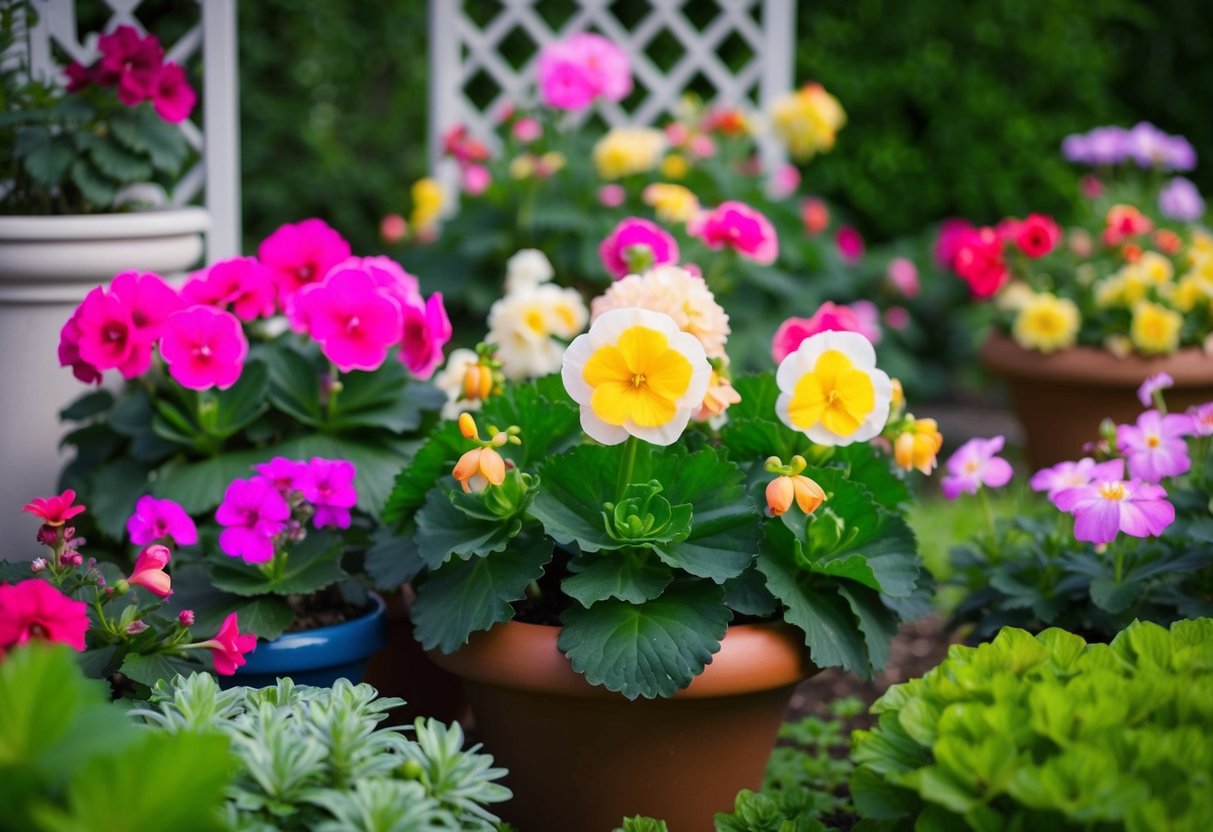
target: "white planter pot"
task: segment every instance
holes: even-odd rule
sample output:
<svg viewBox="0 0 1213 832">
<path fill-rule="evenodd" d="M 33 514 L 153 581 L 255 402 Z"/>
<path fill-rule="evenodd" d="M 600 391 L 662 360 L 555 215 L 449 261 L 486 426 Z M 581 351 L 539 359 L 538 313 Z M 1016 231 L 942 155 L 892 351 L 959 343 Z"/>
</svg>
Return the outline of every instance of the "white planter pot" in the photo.
<svg viewBox="0 0 1213 832">
<path fill-rule="evenodd" d="M 19 511 L 30 497 L 52 495 L 63 460 L 57 448 L 64 430 L 58 419 L 59 410 L 89 389 L 58 364 L 59 331 L 87 292 L 125 270 L 149 271 L 168 276 L 199 264 L 203 251 L 202 233 L 210 226 L 209 214 L 204 208 L 190 207 L 132 213 L 78 216 L 0 216 L 0 400 L 0 540 L 5 541 L 4 558 L 14 560 L 37 555 L 40 547 L 34 542 L 37 520 Z"/>
</svg>

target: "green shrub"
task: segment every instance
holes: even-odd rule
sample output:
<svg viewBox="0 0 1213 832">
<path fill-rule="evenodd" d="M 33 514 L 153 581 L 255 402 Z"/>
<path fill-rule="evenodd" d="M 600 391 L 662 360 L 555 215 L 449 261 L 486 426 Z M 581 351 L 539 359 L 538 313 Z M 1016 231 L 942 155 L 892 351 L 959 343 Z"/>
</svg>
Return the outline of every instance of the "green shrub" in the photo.
<svg viewBox="0 0 1213 832">
<path fill-rule="evenodd" d="M 880 717 L 876 729 L 854 733 L 852 792 L 859 814 L 890 830 L 1021 830 L 1118 829 L 1204 832 L 1213 812 L 1213 670 L 1213 619 L 1177 621 L 1169 631 L 1149 622 L 1134 622 L 1109 644 L 1089 644 L 1064 630 L 1050 629 L 1035 637 L 1019 629 L 1005 628 L 993 642 L 974 647 L 952 646 L 947 659 L 923 677 L 891 688 L 872 708 Z"/>
</svg>

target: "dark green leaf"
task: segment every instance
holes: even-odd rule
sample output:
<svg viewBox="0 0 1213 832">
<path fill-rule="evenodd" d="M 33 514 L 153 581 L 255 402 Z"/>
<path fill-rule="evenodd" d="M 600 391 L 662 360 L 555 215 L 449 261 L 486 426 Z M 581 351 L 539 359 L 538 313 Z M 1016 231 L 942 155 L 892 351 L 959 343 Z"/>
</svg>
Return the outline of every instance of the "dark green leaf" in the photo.
<svg viewBox="0 0 1213 832">
<path fill-rule="evenodd" d="M 400 523 L 425 502 L 428 493 L 438 479 L 450 476 L 455 464 L 464 452 L 471 449 L 470 443 L 463 438 L 455 422 L 447 421 L 438 426 L 421 446 L 408 466 L 399 471 L 383 514 L 385 522 Z M 453 478 L 448 481 L 454 484 Z"/>
<path fill-rule="evenodd" d="M 778 602 L 766 588 L 764 575 L 752 567 L 736 578 L 730 579 L 723 584 L 726 605 L 736 613 L 749 616 L 766 617 L 774 613 L 779 607 Z"/>
<path fill-rule="evenodd" d="M 112 204 L 117 192 L 118 184 L 105 176 L 86 160 L 78 157 L 71 166 L 71 180 L 78 188 L 87 201 L 97 208 L 107 208 Z"/>
<path fill-rule="evenodd" d="M 150 430 L 152 425 L 153 409 L 147 392 L 143 387 L 128 386 L 117 399 L 109 415 L 109 425 L 116 432 L 127 437 L 135 437 Z"/>
<path fill-rule="evenodd" d="M 898 626 L 897 616 L 882 604 L 878 592 L 841 581 L 837 586 L 838 593 L 846 600 L 855 616 L 859 628 L 864 637 L 870 662 L 875 670 L 883 669 L 887 662 L 892 641 L 897 632 Z"/>
<path fill-rule="evenodd" d="M 411 381 L 404 367 L 399 361 L 389 360 L 376 372 L 352 372 L 341 376 L 343 388 L 336 400 L 336 407 L 329 424 L 333 429 L 346 430 L 364 427 L 384 428 L 396 433 L 414 430 L 420 426 L 424 411 L 438 411 L 445 402 L 445 395 L 429 384 Z"/>
<path fill-rule="evenodd" d="M 90 143 L 89 158 L 99 171 L 106 176 L 120 183 L 132 183 L 146 180 L 152 176 L 152 166 L 145 158 L 114 141 L 100 137 Z"/>
<path fill-rule="evenodd" d="M 74 401 L 67 407 L 60 411 L 59 418 L 63 421 L 83 421 L 109 410 L 114 404 L 115 398 L 109 390 L 97 390 L 85 394 Z"/>
<path fill-rule="evenodd" d="M 246 563 L 240 559 L 216 555 L 211 574 L 214 586 L 221 590 L 242 596 L 255 596 L 270 593 L 278 595 L 307 594 L 318 591 L 346 577 L 346 573 L 341 567 L 343 544 L 339 536 L 331 533 L 313 531 L 301 542 L 290 548 L 282 574 L 276 576 L 259 565 Z"/>
<path fill-rule="evenodd" d="M 544 526 L 546 532 L 561 544 L 575 543 L 584 552 L 618 549 L 628 544 L 608 536 L 603 519 L 603 504 L 621 498 L 616 489 L 618 473 L 623 462 L 623 446 L 597 446 L 583 445 L 547 459 L 538 468 L 544 484 L 529 510 Z M 647 453 L 642 449 L 637 456 L 643 456 Z M 650 479 L 639 475 L 633 479 Z"/>
<path fill-rule="evenodd" d="M 358 508 L 374 517 L 378 517 L 392 488 L 393 479 L 401 468 L 409 462 L 412 446 L 408 442 L 398 439 L 333 436 L 322 434 L 312 434 L 286 441 L 275 448 L 267 448 L 262 461 L 278 455 L 293 459 L 309 459 L 313 457 L 348 460 L 355 465 L 357 472 L 355 484 L 358 494 Z"/>
<path fill-rule="evenodd" d="M 645 549 L 623 549 L 604 553 L 579 555 L 570 561 L 569 568 L 573 574 L 562 581 L 561 590 L 585 607 L 610 598 L 639 604 L 657 597 L 673 581 L 674 574 L 670 567 L 661 562 L 654 553 Z"/>
<path fill-rule="evenodd" d="M 170 656 L 162 653 L 144 654 L 132 653 L 127 655 L 119 667 L 119 671 L 133 680 L 150 687 L 155 685 L 159 680 L 170 680 L 177 675 L 188 675 L 199 668 L 182 658 Z"/>
<path fill-rule="evenodd" d="M 227 438 L 252 422 L 269 408 L 266 399 L 268 387 L 268 371 L 264 361 L 252 360 L 246 363 L 237 382 L 227 390 L 219 391 L 214 395 L 216 410 L 214 427 L 212 433 L 219 438 Z"/>
<path fill-rule="evenodd" d="M 1130 607 L 1144 592 L 1146 585 L 1139 581 L 1132 581 L 1116 582 L 1113 578 L 1106 576 L 1098 576 L 1092 579 L 1090 586 L 1091 599 L 1095 605 L 1111 613 L 1121 613 Z"/>
<path fill-rule="evenodd" d="M 75 157 L 70 138 L 63 135 L 52 136 L 43 128 L 30 127 L 19 130 L 14 145 L 15 155 L 22 160 L 22 166 L 28 176 L 41 186 L 49 188 L 56 187 L 66 174 Z"/>
<path fill-rule="evenodd" d="M 477 417 L 478 424 L 484 429 L 490 424 L 502 430 L 514 424 L 522 428 L 521 438 L 523 443 L 513 455 L 520 467 L 529 468 L 581 441 L 582 434 L 578 409 L 565 392 L 558 376 L 549 376 L 533 382 L 507 385 L 502 395 L 488 399 Z"/>
<path fill-rule="evenodd" d="M 130 459 L 120 458 L 104 465 L 94 471 L 90 481 L 91 500 L 89 510 L 99 528 L 106 536 L 116 540 L 123 540 L 126 522 L 133 513 L 136 501 L 147 492 L 149 485 L 149 467 Z"/>
<path fill-rule="evenodd" d="M 775 406 L 779 393 L 773 373 L 737 378 L 733 383 L 742 400 L 730 408 L 728 421 L 721 430 L 721 440 L 730 458 L 739 463 L 757 462 L 775 454 L 786 462 L 795 454 L 805 455 L 812 444 L 803 434 L 785 426 L 776 416 Z"/>
<path fill-rule="evenodd" d="M 516 517 L 505 520 L 483 516 L 473 517 L 456 507 L 454 501 L 463 496 L 461 492 L 452 491 L 446 492 L 436 489 L 429 494 L 423 507 L 416 516 L 417 531 L 416 541 L 420 557 L 429 568 L 436 569 L 453 555 L 458 557 L 481 556 L 504 550 L 522 526 L 522 520 Z"/>
<path fill-rule="evenodd" d="M 274 407 L 293 419 L 311 427 L 319 427 L 325 422 L 320 403 L 320 371 L 304 356 L 284 343 L 272 345 L 262 353 L 268 366 L 270 382 L 269 398 Z"/>
<path fill-rule="evenodd" d="M 162 499 L 170 499 L 180 504 L 188 514 L 195 515 L 210 512 L 218 506 L 228 485 L 235 479 L 253 477 L 252 464 L 267 461 L 270 455 L 265 451 L 240 451 L 223 454 L 201 461 L 165 466 L 152 485 L 153 494 Z"/>
<path fill-rule="evenodd" d="M 277 639 L 294 621 L 294 613 L 285 599 L 275 595 L 265 595 L 245 599 L 229 595 L 227 600 L 214 607 L 207 608 L 205 618 L 202 609 L 198 609 L 198 617 L 193 631 L 208 636 L 216 632 L 226 615 L 233 612 L 237 613 L 238 627 L 241 633 L 251 633 L 264 640 Z"/>
<path fill-rule="evenodd" d="M 399 533 L 388 527 L 379 527 L 374 534 L 374 542 L 365 554 L 365 566 L 367 573 L 376 587 L 385 591 L 395 591 L 404 583 L 413 579 L 426 566 L 420 557 L 416 541 L 415 530 Z"/>
</svg>

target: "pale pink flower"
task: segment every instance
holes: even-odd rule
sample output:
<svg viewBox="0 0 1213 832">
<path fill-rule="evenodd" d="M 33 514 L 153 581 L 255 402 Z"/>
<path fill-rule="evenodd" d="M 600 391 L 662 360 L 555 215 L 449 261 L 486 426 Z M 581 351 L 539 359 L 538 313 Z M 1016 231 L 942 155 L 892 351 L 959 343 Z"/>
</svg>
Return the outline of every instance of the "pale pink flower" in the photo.
<svg viewBox="0 0 1213 832">
<path fill-rule="evenodd" d="M 1193 435 L 1200 436 L 1208 436 L 1213 435 L 1213 402 L 1209 402 L 1200 405 L 1191 407 L 1187 412 L 1192 421 L 1192 425 Z"/>
<path fill-rule="evenodd" d="M 898 257 L 890 261 L 886 272 L 889 283 L 905 298 L 912 299 L 920 293 L 921 287 L 917 268 L 913 261 L 903 257 Z"/>
<path fill-rule="evenodd" d="M 624 203 L 626 199 L 626 191 L 624 187 L 616 183 L 608 183 L 600 188 L 598 195 L 599 202 L 604 206 L 613 208 L 618 207 Z"/>
<path fill-rule="evenodd" d="M 351 255 L 350 245 L 339 233 L 322 220 L 313 218 L 294 224 L 285 224 L 276 230 L 259 245 L 258 258 L 274 275 L 282 307 L 289 311 L 290 299 L 302 286 L 322 280 L 333 267 Z"/>
<path fill-rule="evenodd" d="M 248 479 L 237 479 L 229 483 L 215 515 L 216 522 L 225 527 L 219 537 L 219 548 L 228 556 L 241 558 L 250 563 L 268 562 L 274 558 L 274 538 L 284 530 L 291 514 L 289 505 L 272 483 L 260 477 Z"/>
<path fill-rule="evenodd" d="M 569 38 L 566 42 L 568 48 L 573 54 L 577 54 L 590 76 L 596 94 L 616 103 L 631 93 L 632 81 L 630 64 L 627 52 L 603 36 L 591 33 L 579 33 Z"/>
<path fill-rule="evenodd" d="M 392 244 L 398 243 L 406 236 L 408 229 L 407 223 L 403 216 L 397 213 L 384 215 L 380 223 L 380 237 L 385 243 Z"/>
<path fill-rule="evenodd" d="M 403 308 L 403 332 L 399 357 L 414 376 L 421 379 L 428 379 L 443 361 L 442 347 L 450 340 L 453 330 L 444 306 L 442 293 L 433 293 L 423 305 L 419 297 Z"/>
<path fill-rule="evenodd" d="M 612 101 L 622 100 L 631 90 L 633 84 L 627 53 L 605 38 L 591 33 L 580 33 L 561 41 L 554 41 L 545 45 L 539 56 L 538 77 L 541 96 L 545 106 L 561 109 L 576 110 L 585 109 L 595 98 L 602 97 Z"/>
<path fill-rule="evenodd" d="M 1192 433 L 1194 429 L 1191 417 L 1185 414 L 1169 414 L 1164 416 L 1158 410 L 1148 410 L 1141 414 L 1134 425 L 1117 425 L 1116 446 L 1126 456 L 1131 477 L 1156 483 L 1167 477 L 1178 476 L 1189 471 L 1191 464 L 1187 443 L 1184 438 Z"/>
<path fill-rule="evenodd" d="M 982 487 L 995 488 L 1006 485 L 1013 477 L 1013 470 L 1008 461 L 995 455 L 1004 447 L 1005 437 L 997 436 L 988 439 L 974 438 L 962 444 L 946 463 L 948 474 L 941 478 L 942 491 L 948 500 L 956 499 L 961 493 L 976 494 Z"/>
<path fill-rule="evenodd" d="M 715 140 L 707 134 L 699 133 L 695 133 L 691 138 L 688 144 L 688 148 L 692 156 L 698 158 L 710 158 L 715 156 L 717 150 Z"/>
<path fill-rule="evenodd" d="M 608 272 L 617 279 L 660 265 L 677 263 L 680 254 L 676 239 L 668 232 L 652 221 L 642 218 L 631 217 L 621 220 L 599 246 L 599 256 Z"/>
<path fill-rule="evenodd" d="M 688 223 L 688 232 L 693 236 L 699 237 L 708 248 L 715 250 L 727 247 L 761 264 L 768 265 L 777 259 L 779 248 L 778 240 L 774 227 L 765 215 L 744 203 L 736 201 L 726 201 L 710 211 L 702 214 Z"/>
<path fill-rule="evenodd" d="M 730 333 L 729 318 L 703 280 L 680 266 L 665 265 L 651 269 L 640 275 L 630 275 L 613 283 L 603 294 L 592 301 L 592 322 L 611 310 L 625 308 L 639 308 L 666 314 L 673 319 L 679 329 L 695 337 L 701 343 L 707 358 L 724 358 L 727 339 Z"/>
<path fill-rule="evenodd" d="M 188 305 L 207 305 L 230 310 L 243 321 L 250 321 L 260 317 L 271 317 L 275 314 L 277 292 L 273 274 L 254 257 L 238 257 L 217 262 L 206 269 L 194 274 L 181 290 L 181 299 Z"/>
<path fill-rule="evenodd" d="M 488 188 L 492 181 L 492 176 L 488 169 L 481 165 L 467 165 L 461 171 L 461 184 L 464 191 L 471 196 L 479 196 Z"/>
<path fill-rule="evenodd" d="M 1029 484 L 1034 491 L 1047 493 L 1048 499 L 1053 500 L 1064 490 L 1088 485 L 1094 481 L 1117 481 L 1124 478 L 1124 459 L 1113 459 L 1098 464 L 1093 458 L 1086 457 L 1077 461 L 1064 461 L 1036 472 L 1032 477 Z"/>
<path fill-rule="evenodd" d="M 846 331 L 860 333 L 874 344 L 879 342 L 881 335 L 878 320 L 878 312 L 874 306 L 864 307 L 862 315 L 858 312 L 859 302 L 853 306 L 826 301 L 808 318 L 791 317 L 785 320 L 776 331 L 772 344 L 772 356 L 777 364 L 797 349 L 806 338 L 823 331 Z"/>
<path fill-rule="evenodd" d="M 137 557 L 130 576 L 126 579 L 128 584 L 142 587 L 161 598 L 166 598 L 172 595 L 171 578 L 164 570 L 171 558 L 171 553 L 167 547 L 159 544 L 146 547 Z"/>
<path fill-rule="evenodd" d="M 777 168 L 772 177 L 772 195 L 777 199 L 784 199 L 794 194 L 800 186 L 801 176 L 798 168 L 794 165 L 785 163 Z"/>
<path fill-rule="evenodd" d="M 325 356 L 343 372 L 378 369 L 386 358 L 390 347 L 400 340 L 402 321 L 402 312 L 397 302 L 378 290 L 375 281 L 365 272 L 352 269 L 335 269 L 319 285 L 298 295 L 298 311 L 309 327 L 309 333 L 320 345 Z"/>
<path fill-rule="evenodd" d="M 149 495 L 144 495 L 136 502 L 134 514 L 129 518 L 126 527 L 132 543 L 141 547 L 160 540 L 171 539 L 177 546 L 188 546 L 197 542 L 198 538 L 196 525 L 180 504 L 168 499 L 158 499 Z"/>
<path fill-rule="evenodd" d="M 542 127 L 538 121 L 533 118 L 525 117 L 517 120 L 511 127 L 511 132 L 515 139 L 524 144 L 529 144 L 537 140 L 542 134 Z"/>
<path fill-rule="evenodd" d="M 356 505 L 357 493 L 354 484 L 356 469 L 353 463 L 346 460 L 332 460 L 320 458 L 312 458 L 307 465 L 309 474 L 304 480 L 303 489 L 304 498 L 315 507 L 313 522 L 317 529 L 329 527 L 348 528 L 351 521 L 350 509 Z"/>
<path fill-rule="evenodd" d="M 49 583 L 39 578 L 31 578 L 11 585 L 0 583 L 0 656 L 10 648 L 22 645 L 34 639 L 43 639 L 50 642 L 66 644 L 78 651 L 85 650 L 85 635 L 89 625 L 86 602 L 73 600 Z"/>
<path fill-rule="evenodd" d="M 222 390 L 232 386 L 240 377 L 249 346 L 239 320 L 229 312 L 201 305 L 189 307 L 173 314 L 168 321 L 165 333 L 160 341 L 160 353 L 172 378 L 188 389 L 201 390 L 217 387 Z"/>
</svg>

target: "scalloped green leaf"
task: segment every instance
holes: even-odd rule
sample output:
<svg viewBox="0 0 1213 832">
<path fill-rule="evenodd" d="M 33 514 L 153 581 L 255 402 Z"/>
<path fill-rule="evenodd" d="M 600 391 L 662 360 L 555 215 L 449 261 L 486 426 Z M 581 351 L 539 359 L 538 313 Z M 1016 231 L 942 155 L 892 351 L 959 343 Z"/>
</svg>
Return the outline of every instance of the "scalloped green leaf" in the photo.
<svg viewBox="0 0 1213 832">
<path fill-rule="evenodd" d="M 399 361 L 389 360 L 374 372 L 355 371 L 341 376 L 343 386 L 328 424 L 333 429 L 384 428 L 396 433 L 415 430 L 421 425 L 424 413 L 438 411 L 445 402 L 445 395 L 430 384 L 411 380 L 404 366 Z"/>
<path fill-rule="evenodd" d="M 416 516 L 418 554 L 429 569 L 436 569 L 454 556 L 458 558 L 479 557 L 504 550 L 523 527 L 520 517 L 504 519 L 472 516 L 455 505 L 455 501 L 465 496 L 462 492 L 434 490 L 427 497 L 424 505 Z"/>
<path fill-rule="evenodd" d="M 780 394 L 772 372 L 734 379 L 734 386 L 742 400 L 729 408 L 729 421 L 721 428 L 721 441 L 731 459 L 741 463 L 760 461 L 775 454 L 786 461 L 796 454 L 806 455 L 812 444 L 805 435 L 786 426 L 776 418 L 775 404 Z"/>
<path fill-rule="evenodd" d="M 200 668 L 184 659 L 160 653 L 146 654 L 131 653 L 126 656 L 117 670 L 135 681 L 152 688 L 160 680 L 170 680 L 178 674 L 187 676 Z"/>
<path fill-rule="evenodd" d="M 602 514 L 604 502 L 613 502 L 623 495 L 616 494 L 617 476 L 623 461 L 623 445 L 613 446 L 582 445 L 545 460 L 538 468 L 544 484 L 530 508 L 530 513 L 544 525 L 545 531 L 561 544 L 575 543 L 584 553 L 618 549 L 629 544 L 612 538 L 606 531 Z M 637 469 L 642 458 L 649 454 L 643 445 L 637 452 Z M 633 480 L 650 478 L 636 474 Z"/>
<path fill-rule="evenodd" d="M 306 356 L 291 348 L 289 344 L 274 343 L 263 349 L 261 355 L 268 368 L 270 384 L 268 398 L 273 407 L 290 417 L 308 426 L 319 427 L 325 422 L 320 403 L 320 372 Z"/>
<path fill-rule="evenodd" d="M 347 576 L 341 565 L 343 542 L 336 534 L 313 531 L 302 541 L 291 548 L 281 575 L 273 576 L 259 566 L 222 555 L 212 555 L 211 581 L 217 589 L 246 597 L 267 594 L 286 595 L 312 593 L 324 588 Z"/>
<path fill-rule="evenodd" d="M 583 606 L 587 607 L 597 602 L 612 598 L 638 604 L 658 597 L 674 578 L 674 572 L 652 552 L 645 549 L 624 549 L 610 552 L 578 555 L 569 562 L 569 569 L 573 574 L 562 581 L 561 589 Z"/>
<path fill-rule="evenodd" d="M 123 183 L 144 181 L 152 176 L 152 166 L 147 159 L 124 147 L 120 143 L 104 138 L 99 137 L 90 143 L 88 155 L 99 171 L 111 178 Z"/>
<path fill-rule="evenodd" d="M 92 164 L 84 158 L 76 158 L 70 169 L 71 180 L 89 203 L 98 208 L 104 208 L 111 205 L 117 193 L 118 185 L 103 174 Z"/>
<path fill-rule="evenodd" d="M 69 405 L 59 412 L 59 420 L 64 421 L 84 421 L 107 411 L 113 407 L 115 400 L 114 394 L 107 390 L 97 390 L 85 394 L 76 399 Z"/>
<path fill-rule="evenodd" d="M 449 477 L 457 461 L 464 452 L 471 449 L 470 443 L 463 438 L 455 422 L 447 421 L 438 426 L 419 448 L 409 464 L 397 473 L 383 512 L 383 518 L 386 522 L 398 524 L 404 521 L 425 503 L 428 494 L 436 481 L 445 476 Z"/>
<path fill-rule="evenodd" d="M 411 580 L 424 569 L 425 565 L 420 558 L 415 535 L 415 529 L 410 529 L 399 532 L 388 527 L 380 527 L 374 532 L 372 545 L 366 551 L 364 564 L 368 575 L 379 590 L 396 592 L 403 583 Z"/>
<path fill-rule="evenodd" d="M 601 601 L 588 608 L 572 605 L 563 614 L 558 646 L 571 662 L 573 667 L 591 683 L 622 694 L 629 699 L 667 697 L 688 686 L 717 652 L 732 615 L 723 602 L 723 591 L 711 582 L 702 580 L 672 585 L 658 598 L 638 605 L 616 600 Z"/>
<path fill-rule="evenodd" d="M 579 411 L 565 392 L 558 375 L 552 375 L 528 383 L 507 385 L 502 394 L 488 399 L 476 416 L 477 422 L 483 432 L 490 423 L 500 430 L 512 425 L 520 426 L 522 443 L 512 455 L 519 465 L 528 468 L 553 455 L 562 452 L 582 440 Z"/>
</svg>

